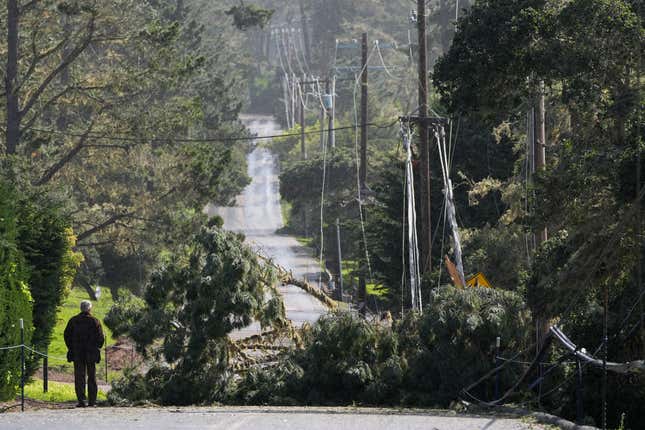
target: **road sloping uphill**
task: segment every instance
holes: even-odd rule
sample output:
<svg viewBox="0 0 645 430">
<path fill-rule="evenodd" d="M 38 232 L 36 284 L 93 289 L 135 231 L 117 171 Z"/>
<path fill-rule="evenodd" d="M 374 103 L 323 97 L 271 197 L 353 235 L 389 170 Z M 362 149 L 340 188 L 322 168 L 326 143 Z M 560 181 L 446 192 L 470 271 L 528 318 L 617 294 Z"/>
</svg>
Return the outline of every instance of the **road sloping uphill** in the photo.
<svg viewBox="0 0 645 430">
<path fill-rule="evenodd" d="M 304 247 L 293 237 L 276 233 L 283 225 L 279 189 L 279 170 L 276 156 L 267 149 L 258 144 L 247 156 L 248 173 L 252 181 L 237 198 L 234 206 L 225 207 L 210 205 L 206 206 L 206 212 L 209 216 L 220 215 L 224 221 L 224 229 L 244 233 L 248 243 L 261 254 L 273 260 L 280 266 L 292 272 L 295 278 L 317 283 L 320 271 L 318 262 L 310 254 L 310 250 Z M 296 286 L 284 285 L 278 288 L 284 301 L 287 318 L 296 326 L 317 321 L 320 316 L 327 312 L 327 308 L 317 299 Z M 241 116 L 245 124 L 254 135 L 277 135 L 281 129 L 271 116 Z M 234 334 L 233 338 L 242 338 L 259 333 L 259 325 L 256 323 Z"/>
</svg>

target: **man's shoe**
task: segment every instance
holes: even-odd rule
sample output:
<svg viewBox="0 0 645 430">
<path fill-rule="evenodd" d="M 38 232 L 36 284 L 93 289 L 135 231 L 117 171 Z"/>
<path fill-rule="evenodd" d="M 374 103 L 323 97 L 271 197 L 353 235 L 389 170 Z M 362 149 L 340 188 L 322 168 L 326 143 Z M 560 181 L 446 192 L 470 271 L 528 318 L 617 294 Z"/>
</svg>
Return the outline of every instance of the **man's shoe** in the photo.
<svg viewBox="0 0 645 430">
<path fill-rule="evenodd" d="M 96 403 L 94 402 L 90 402 L 89 404 L 88 402 L 88 407 L 97 407 Z"/>
<path fill-rule="evenodd" d="M 78 403 L 77 403 L 76 407 L 79 408 L 85 408 L 86 406 L 84 402 L 80 402 Z"/>
</svg>

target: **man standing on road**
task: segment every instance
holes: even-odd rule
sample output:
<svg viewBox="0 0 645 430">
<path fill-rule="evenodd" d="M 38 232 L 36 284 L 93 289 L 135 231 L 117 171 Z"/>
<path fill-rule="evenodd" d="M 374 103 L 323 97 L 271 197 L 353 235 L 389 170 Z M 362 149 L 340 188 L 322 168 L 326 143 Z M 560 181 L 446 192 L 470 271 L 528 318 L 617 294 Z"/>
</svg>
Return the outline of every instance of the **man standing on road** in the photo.
<svg viewBox="0 0 645 430">
<path fill-rule="evenodd" d="M 89 406 L 95 406 L 97 397 L 96 364 L 100 362 L 100 350 L 105 340 L 100 322 L 90 314 L 92 305 L 90 301 L 84 300 L 80 303 L 80 313 L 70 319 L 64 332 L 64 339 L 68 350 L 67 359 L 74 362 L 75 389 L 78 401 L 77 407 L 85 407 L 85 398 L 86 375 L 87 381 Z"/>
</svg>

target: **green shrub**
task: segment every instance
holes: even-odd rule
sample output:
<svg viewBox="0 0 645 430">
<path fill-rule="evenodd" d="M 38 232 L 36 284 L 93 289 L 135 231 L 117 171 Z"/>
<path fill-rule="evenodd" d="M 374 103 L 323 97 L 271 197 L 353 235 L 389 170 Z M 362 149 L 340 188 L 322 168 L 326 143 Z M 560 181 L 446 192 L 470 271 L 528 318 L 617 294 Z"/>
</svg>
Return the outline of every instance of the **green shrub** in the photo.
<svg viewBox="0 0 645 430">
<path fill-rule="evenodd" d="M 33 318 L 34 326 L 33 343 L 38 349 L 45 350 L 49 344 L 56 321 L 56 312 L 69 292 L 78 267 L 82 260 L 82 254 L 73 251 L 76 241 L 68 220 L 61 214 L 61 210 L 57 203 L 34 191 L 22 191 L 17 207 L 18 225 L 17 245 L 23 254 L 28 272 L 29 289 L 33 298 Z"/>
<path fill-rule="evenodd" d="M 270 267 L 262 263 L 254 252 L 242 242 L 242 236 L 222 230 L 217 221 L 209 228 L 204 227 L 185 248 L 176 254 L 166 256 L 152 275 L 144 294 L 144 304 L 131 297 L 124 297 L 114 306 L 105 322 L 116 333 L 127 334 L 136 342 L 140 352 L 151 352 L 168 366 L 157 366 L 150 369 L 143 379 L 137 379 L 135 384 L 143 384 L 145 390 L 137 389 L 130 394 L 127 381 L 115 383 L 115 396 L 134 401 L 140 400 L 140 395 L 158 403 L 178 405 L 211 403 L 228 396 L 232 374 L 229 369 L 229 345 L 228 334 L 233 330 L 243 328 L 256 319 L 264 326 L 285 328 L 283 304 L 267 298 L 272 294 L 276 297 L 275 274 Z"/>
<path fill-rule="evenodd" d="M 21 344 L 19 319 L 24 319 L 25 335 L 25 343 L 30 345 L 33 331 L 32 316 L 32 299 L 27 284 L 28 276 L 23 256 L 19 249 L 16 238 L 17 234 L 17 226 L 15 202 L 15 193 L 9 185 L 0 182 L 0 347 L 16 345 Z M 20 381 L 21 369 L 20 371 L 21 354 L 20 349 L 0 350 L 0 400 L 5 400 L 13 397 Z"/>
<path fill-rule="evenodd" d="M 494 364 L 495 340 L 498 335 L 503 339 L 504 347 L 513 350 L 521 348 L 526 327 L 527 314 L 522 300 L 516 293 L 490 289 L 458 289 L 451 286 L 433 290 L 431 301 L 422 315 L 411 313 L 395 323 L 393 327 L 365 320 L 348 312 L 338 312 L 324 316 L 310 328 L 305 328 L 303 335 L 303 349 L 288 352 L 277 367 L 266 369 L 253 369 L 242 378 L 231 401 L 247 404 L 350 404 L 357 402 L 375 405 L 447 406 L 456 399 L 463 388 L 491 369 Z"/>
<path fill-rule="evenodd" d="M 496 337 L 501 336 L 504 348 L 515 352 L 524 346 L 524 335 L 527 331 L 528 315 L 522 298 L 515 293 L 502 290 L 482 288 L 471 288 L 463 289 L 447 286 L 433 290 L 430 302 L 418 322 L 418 348 L 409 355 L 411 369 L 407 376 L 406 387 L 416 391 L 430 393 L 433 402 L 446 406 L 458 397 L 460 390 L 494 367 Z"/>
<path fill-rule="evenodd" d="M 145 302 L 140 298 L 135 296 L 130 290 L 124 289 L 118 290 L 118 297 L 106 315 L 104 319 L 105 324 L 111 329 L 113 337 L 117 338 L 127 333 L 140 316 L 145 306 Z"/>
</svg>

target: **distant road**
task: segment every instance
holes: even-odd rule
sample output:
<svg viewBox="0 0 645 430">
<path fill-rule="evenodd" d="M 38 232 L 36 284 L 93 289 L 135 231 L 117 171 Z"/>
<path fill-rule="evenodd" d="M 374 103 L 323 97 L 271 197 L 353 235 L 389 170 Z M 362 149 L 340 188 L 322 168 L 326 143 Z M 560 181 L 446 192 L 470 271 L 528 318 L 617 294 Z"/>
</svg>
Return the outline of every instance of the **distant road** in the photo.
<svg viewBox="0 0 645 430">
<path fill-rule="evenodd" d="M 82 409 L 44 410 L 0 414 L 0 429 L 25 430 L 43 429 L 52 430 L 86 429 L 97 430 L 125 429 L 130 430 L 175 430 L 189 429 L 232 430 L 240 429 L 251 430 L 333 430 L 337 429 L 350 430 L 505 430 L 543 430 L 543 426 L 510 418 L 443 415 L 430 412 L 400 411 L 383 409 L 329 408 L 276 408 L 254 407 L 210 407 L 192 408 L 104 408 Z"/>
<path fill-rule="evenodd" d="M 283 224 L 280 202 L 277 158 L 267 149 L 258 147 L 247 156 L 248 174 L 253 180 L 237 198 L 235 206 L 229 207 L 218 207 L 210 205 L 205 209 L 209 215 L 219 214 L 224 220 L 224 228 L 230 230 L 244 233 L 248 242 L 264 255 L 273 259 L 278 264 L 293 273 L 298 278 L 306 278 L 316 284 L 320 272 L 318 262 L 310 256 L 310 251 L 299 244 L 294 237 L 275 233 Z M 279 288 L 285 304 L 287 317 L 298 327 L 305 322 L 312 323 L 328 311 L 322 303 L 296 286 L 284 286 Z M 271 117 L 252 116 L 241 117 L 250 130 L 257 135 L 272 135 L 280 133 L 279 125 Z M 233 337 L 244 337 L 257 333 L 259 329 L 258 324 L 253 325 L 234 334 Z"/>
</svg>

